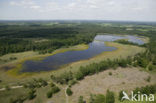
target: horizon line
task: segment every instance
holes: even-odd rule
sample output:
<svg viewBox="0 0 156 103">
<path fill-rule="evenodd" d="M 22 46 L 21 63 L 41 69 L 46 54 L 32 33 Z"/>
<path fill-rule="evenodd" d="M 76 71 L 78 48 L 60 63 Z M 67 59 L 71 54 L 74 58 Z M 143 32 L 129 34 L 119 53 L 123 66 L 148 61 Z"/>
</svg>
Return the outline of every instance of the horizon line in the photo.
<svg viewBox="0 0 156 103">
<path fill-rule="evenodd" d="M 144 21 L 130 20 L 106 20 L 98 19 L 100 20 L 94 19 L 15 19 L 17 20 L 13 19 L 0 19 L 0 21 L 105 21 L 112 22 L 110 21 L 115 22 L 151 22 L 156 23 L 156 21 Z"/>
</svg>

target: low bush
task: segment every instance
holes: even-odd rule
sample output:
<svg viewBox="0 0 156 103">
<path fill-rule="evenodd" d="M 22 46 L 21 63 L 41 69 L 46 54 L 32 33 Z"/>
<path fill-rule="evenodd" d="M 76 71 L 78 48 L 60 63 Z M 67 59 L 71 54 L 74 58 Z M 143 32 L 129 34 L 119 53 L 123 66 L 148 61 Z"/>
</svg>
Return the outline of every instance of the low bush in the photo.
<svg viewBox="0 0 156 103">
<path fill-rule="evenodd" d="M 47 98 L 51 98 L 53 94 L 52 91 L 48 91 L 47 94 Z"/>
<path fill-rule="evenodd" d="M 106 98 L 106 103 L 115 103 L 115 98 L 114 93 L 108 90 L 107 89 Z"/>
<path fill-rule="evenodd" d="M 66 92 L 68 96 L 71 96 L 73 93 L 70 88 L 67 88 Z"/>
<path fill-rule="evenodd" d="M 51 82 L 50 85 L 52 87 L 56 86 L 55 85 L 55 84 Z"/>
<path fill-rule="evenodd" d="M 109 72 L 109 75 L 112 75 L 112 72 Z"/>
<path fill-rule="evenodd" d="M 122 97 L 124 96 L 123 93 L 123 91 L 120 91 L 119 94 L 118 100 L 121 101 L 122 101 Z"/>
<path fill-rule="evenodd" d="M 11 89 L 7 84 L 5 87 L 5 90 L 9 91 Z"/>
<path fill-rule="evenodd" d="M 55 87 L 52 87 L 52 93 L 54 94 L 60 91 L 60 90 L 57 86 L 53 86 Z"/>
<path fill-rule="evenodd" d="M 90 98 L 90 102 L 88 103 L 105 103 L 106 99 L 105 101 L 105 96 L 102 94 L 99 94 L 95 95 L 91 95 Z"/>
<path fill-rule="evenodd" d="M 87 103 L 83 100 L 83 96 L 80 96 L 78 100 L 78 103 Z"/>
<path fill-rule="evenodd" d="M 48 97 L 46 98 L 51 98 L 54 94 L 59 92 L 61 90 L 56 86 L 52 86 L 51 90 L 47 92 L 46 96 Z"/>
<path fill-rule="evenodd" d="M 31 100 L 35 98 L 36 96 L 35 92 L 37 91 L 34 89 L 30 89 L 29 93 L 28 94 L 28 99 Z"/>
<path fill-rule="evenodd" d="M 148 82 L 150 82 L 151 81 L 151 77 L 149 75 L 145 80 Z"/>
</svg>

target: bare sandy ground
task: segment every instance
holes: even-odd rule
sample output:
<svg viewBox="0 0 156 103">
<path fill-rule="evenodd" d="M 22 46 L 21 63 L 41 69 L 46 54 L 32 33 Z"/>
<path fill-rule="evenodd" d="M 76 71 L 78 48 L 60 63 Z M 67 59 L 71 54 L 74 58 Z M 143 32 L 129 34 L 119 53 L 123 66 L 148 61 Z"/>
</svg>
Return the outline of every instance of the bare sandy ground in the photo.
<svg viewBox="0 0 156 103">
<path fill-rule="evenodd" d="M 85 79 L 80 81 L 80 82 L 72 87 L 73 95 L 69 98 L 71 102 L 72 103 L 76 103 L 79 97 L 80 96 L 84 96 L 85 99 L 88 99 L 90 96 L 90 94 L 105 94 L 107 90 L 108 89 L 115 92 L 116 93 L 120 92 L 122 90 L 130 91 L 136 89 L 134 88 L 143 86 L 147 85 L 154 84 L 156 83 L 155 77 L 156 79 L 156 75 L 149 74 L 148 72 L 142 71 L 136 68 L 119 68 L 115 70 L 110 69 L 94 75 L 85 77 Z M 149 77 L 147 76 L 151 76 L 151 80 L 152 81 L 148 82 L 145 80 Z M 109 75 L 109 72 L 112 72 L 112 75 Z"/>
</svg>

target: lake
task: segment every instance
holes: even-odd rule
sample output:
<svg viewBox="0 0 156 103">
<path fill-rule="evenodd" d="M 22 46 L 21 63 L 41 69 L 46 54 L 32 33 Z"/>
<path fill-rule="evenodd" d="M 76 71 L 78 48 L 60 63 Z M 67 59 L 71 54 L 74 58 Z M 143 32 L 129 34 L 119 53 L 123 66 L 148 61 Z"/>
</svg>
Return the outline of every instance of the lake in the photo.
<svg viewBox="0 0 156 103">
<path fill-rule="evenodd" d="M 21 71 L 22 72 L 35 72 L 44 71 L 55 70 L 66 64 L 68 64 L 74 62 L 91 58 L 103 52 L 108 51 L 112 51 L 117 49 L 118 48 L 106 46 L 104 43 L 106 41 L 113 41 L 121 39 L 128 39 L 128 41 L 139 44 L 140 45 L 144 44 L 144 43 L 139 37 L 127 35 L 127 36 L 108 35 L 97 35 L 91 43 L 89 43 L 89 48 L 85 50 L 79 51 L 68 51 L 63 53 L 59 53 L 51 56 L 46 57 L 42 60 L 38 61 L 39 60 L 28 60 L 23 63 L 23 67 Z"/>
</svg>

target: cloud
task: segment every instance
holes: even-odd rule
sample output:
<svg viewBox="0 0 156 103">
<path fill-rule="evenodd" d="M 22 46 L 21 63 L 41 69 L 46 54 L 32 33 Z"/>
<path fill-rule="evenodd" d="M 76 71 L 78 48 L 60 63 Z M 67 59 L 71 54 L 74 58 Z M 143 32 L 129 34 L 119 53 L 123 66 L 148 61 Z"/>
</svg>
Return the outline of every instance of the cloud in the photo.
<svg viewBox="0 0 156 103">
<path fill-rule="evenodd" d="M 64 0 L 62 3 L 62 0 L 18 0 L 19 1 L 16 0 L 12 1 L 10 3 L 11 6 L 15 6 L 22 9 L 23 8 L 29 8 L 25 10 L 32 12 L 33 10 L 35 14 L 42 15 L 43 18 L 43 15 L 48 18 L 62 18 L 67 19 L 65 18 L 74 19 L 125 19 L 125 20 L 133 18 L 136 19 L 145 18 L 152 18 L 156 17 L 156 14 L 153 12 L 156 12 L 156 0 L 66 0 L 68 1 Z M 30 14 L 33 15 L 33 13 Z"/>
<path fill-rule="evenodd" d="M 17 5 L 19 4 L 13 1 L 12 2 L 11 0 L 10 5 Z"/>
<path fill-rule="evenodd" d="M 107 5 L 111 5 L 111 6 L 115 5 L 115 1 L 111 1 L 107 3 L 109 4 Z"/>
<path fill-rule="evenodd" d="M 37 9 L 41 7 L 37 5 L 36 5 L 34 1 L 32 0 L 23 0 L 19 1 L 18 2 L 16 1 L 12 1 L 11 0 L 10 5 L 15 6 L 17 6 L 27 8 Z"/>
<path fill-rule="evenodd" d="M 116 12 L 120 12 L 137 11 L 144 10 L 145 6 L 147 8 L 149 8 L 148 2 L 153 0 L 129 0 L 131 1 L 123 0 L 85 0 L 78 0 L 67 3 L 61 3 L 57 1 L 44 2 L 43 1 L 42 6 L 37 4 L 34 0 L 22 0 L 17 2 L 13 1 L 10 2 L 10 5 L 14 6 L 18 6 L 26 8 L 35 9 L 39 11 L 45 12 L 56 11 L 66 12 L 71 10 L 71 8 L 73 12 L 76 11 L 80 11 L 82 10 L 87 12 L 90 11 L 96 11 L 96 9 L 100 12 L 102 12 L 102 11 L 106 13 Z M 95 10 L 93 10 L 94 8 Z M 144 3 L 145 2 L 147 3 Z"/>
<path fill-rule="evenodd" d="M 32 6 L 30 6 L 30 8 L 35 9 L 39 9 L 40 7 L 41 6 L 34 5 Z"/>
</svg>

